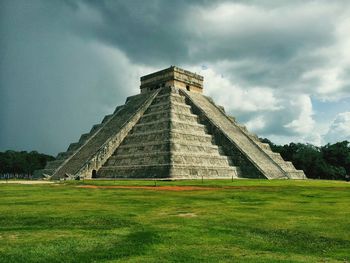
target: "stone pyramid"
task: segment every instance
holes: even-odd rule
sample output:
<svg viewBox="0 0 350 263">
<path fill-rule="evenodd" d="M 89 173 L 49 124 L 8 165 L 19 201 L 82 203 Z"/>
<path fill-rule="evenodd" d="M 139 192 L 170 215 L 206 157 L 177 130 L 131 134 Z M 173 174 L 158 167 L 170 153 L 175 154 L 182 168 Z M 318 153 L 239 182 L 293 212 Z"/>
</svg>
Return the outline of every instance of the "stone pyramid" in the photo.
<svg viewBox="0 0 350 263">
<path fill-rule="evenodd" d="M 296 170 L 292 163 L 284 161 L 278 153 L 272 152 L 268 144 L 261 143 L 256 135 L 250 133 L 242 126 L 236 123 L 235 119 L 227 115 L 222 107 L 215 104 L 211 98 L 202 95 L 203 85 L 203 77 L 177 67 L 171 67 L 161 71 L 141 77 L 141 93 L 127 98 L 125 105 L 118 106 L 113 114 L 105 116 L 101 124 L 94 125 L 90 132 L 81 136 L 79 142 L 70 144 L 66 152 L 58 154 L 56 160 L 48 163 L 44 169 L 36 172 L 55 179 L 66 178 L 162 178 L 166 179 L 225 178 L 305 179 L 304 171 Z"/>
</svg>

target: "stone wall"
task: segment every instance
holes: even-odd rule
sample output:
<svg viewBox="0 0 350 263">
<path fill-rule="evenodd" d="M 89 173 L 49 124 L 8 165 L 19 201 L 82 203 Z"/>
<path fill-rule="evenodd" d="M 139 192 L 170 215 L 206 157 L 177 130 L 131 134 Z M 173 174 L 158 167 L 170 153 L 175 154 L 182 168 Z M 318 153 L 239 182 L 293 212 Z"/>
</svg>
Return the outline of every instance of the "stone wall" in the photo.
<svg viewBox="0 0 350 263">
<path fill-rule="evenodd" d="M 186 89 L 190 91 L 195 92 L 202 93 L 203 87 L 203 77 L 199 75 L 182 69 L 177 67 L 171 66 L 173 67 L 157 72 L 141 77 L 141 84 L 140 88 L 142 93 L 150 91 L 157 89 L 168 87 L 174 87 L 182 89 Z"/>
</svg>

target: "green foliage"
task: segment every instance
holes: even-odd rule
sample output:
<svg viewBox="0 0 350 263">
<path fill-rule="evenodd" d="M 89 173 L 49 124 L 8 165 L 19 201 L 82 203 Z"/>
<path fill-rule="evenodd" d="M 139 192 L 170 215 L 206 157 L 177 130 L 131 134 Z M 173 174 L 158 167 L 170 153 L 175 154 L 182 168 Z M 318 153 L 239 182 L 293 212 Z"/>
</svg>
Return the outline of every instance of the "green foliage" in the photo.
<svg viewBox="0 0 350 263">
<path fill-rule="evenodd" d="M 332 145 L 328 144 L 323 147 L 322 148 L 322 152 L 324 160 L 329 163 L 335 166 L 342 167 L 344 168 L 347 174 L 350 174 L 350 143 L 347 141 L 342 141 L 344 142 L 339 142 Z"/>
<path fill-rule="evenodd" d="M 18 152 L 9 150 L 4 152 L 0 152 L 0 174 L 21 174 L 32 175 L 35 170 L 44 168 L 47 162 L 56 159 L 49 155 L 39 153 L 35 151 L 28 152 L 24 151 Z"/>
<path fill-rule="evenodd" d="M 280 153 L 285 160 L 293 162 L 296 168 L 303 170 L 308 178 L 321 179 L 346 180 L 348 175 L 350 175 L 350 143 L 347 141 L 339 142 L 334 144 L 330 144 L 320 147 L 315 146 L 311 144 L 292 143 L 281 146 L 273 143 L 267 139 L 261 139 L 262 142 L 268 143 L 273 151 Z"/>
<path fill-rule="evenodd" d="M 350 258 L 350 227 L 349 220 L 350 184 L 345 182 L 318 180 L 234 180 L 207 180 L 203 182 L 196 180 L 157 182 L 158 187 L 190 185 L 204 187 L 212 187 L 212 190 L 180 191 L 105 188 L 91 189 L 76 187 L 85 184 L 106 185 L 134 185 L 154 186 L 153 181 L 99 181 L 82 180 L 63 183 L 56 183 L 41 185 L 0 184 L 1 199 L 0 208 L 0 262 L 161 262 L 348 262 Z"/>
</svg>

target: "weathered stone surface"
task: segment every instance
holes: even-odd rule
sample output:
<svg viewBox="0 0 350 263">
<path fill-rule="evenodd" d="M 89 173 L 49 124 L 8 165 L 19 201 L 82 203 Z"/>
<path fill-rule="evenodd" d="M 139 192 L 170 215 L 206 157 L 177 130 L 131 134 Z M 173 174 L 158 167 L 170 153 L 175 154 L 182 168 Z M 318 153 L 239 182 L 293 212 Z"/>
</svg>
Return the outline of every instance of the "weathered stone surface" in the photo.
<svg viewBox="0 0 350 263">
<path fill-rule="evenodd" d="M 278 153 L 273 153 L 267 145 L 261 143 L 256 135 L 250 134 L 244 126 L 239 125 L 231 118 L 226 115 L 222 108 L 214 104 L 213 102 L 203 95 L 181 90 L 180 92 L 184 95 L 197 113 L 201 116 L 202 122 L 207 124 L 217 141 L 221 142 L 226 153 L 231 155 L 236 156 L 234 163 L 241 167 L 244 176 L 256 178 L 265 177 L 269 179 L 286 179 L 290 178 L 295 179 L 304 179 L 305 177 L 304 173 L 295 169 L 292 163 L 284 161 Z M 247 170 L 243 169 L 250 168 Z"/>
<path fill-rule="evenodd" d="M 234 118 L 226 115 L 223 107 L 216 105 L 212 99 L 201 95 L 203 77 L 175 67 L 167 69 L 141 78 L 141 94 L 127 98 L 125 105 L 118 106 L 112 114 L 105 116 L 101 123 L 93 126 L 89 133 L 83 134 L 78 142 L 70 144 L 66 152 L 59 153 L 55 161 L 48 163 L 45 169 L 35 172 L 51 176 L 55 179 L 68 177 L 73 178 L 79 177 L 86 178 L 96 177 L 105 178 L 158 178 L 181 179 L 210 178 L 236 178 L 301 179 L 305 178 L 303 171 L 296 170 L 292 163 L 284 161 L 280 155 L 272 152 L 268 144 L 261 143 L 256 135 L 249 133 L 245 127 L 236 123 Z"/>
<path fill-rule="evenodd" d="M 120 146 L 98 172 L 99 177 L 128 178 L 185 178 L 237 178 L 237 173 L 236 168 L 230 165 L 229 157 L 220 155 L 219 148 L 212 143 L 213 139 L 211 135 L 207 134 L 205 126 L 198 122 L 198 117 L 191 113 L 191 107 L 185 103 L 185 97 L 178 94 L 178 89 L 164 88 L 153 101 L 146 112 L 133 128 Z"/>
<path fill-rule="evenodd" d="M 128 100 L 126 104 L 113 114 L 105 117 L 102 122 L 100 129 L 93 129 L 91 133 L 83 136 L 78 143 L 71 144 L 68 150 L 71 154 L 67 155 L 59 167 L 52 167 L 51 163 L 48 163 L 46 169 L 55 168 L 52 174 L 52 178 L 61 178 L 67 175 L 76 175 L 88 178 L 92 176 L 92 170 L 98 170 L 119 145 L 150 104 L 158 92 L 158 91 L 131 97 Z M 64 154 L 60 154 L 61 158 Z"/>
<path fill-rule="evenodd" d="M 140 88 L 142 93 L 151 91 L 156 89 L 168 87 L 175 87 L 181 89 L 185 89 L 189 91 L 194 92 L 202 93 L 203 87 L 203 77 L 199 75 L 177 67 L 171 66 L 172 67 L 153 73 L 149 74 L 145 76 L 141 77 L 141 84 Z"/>
</svg>

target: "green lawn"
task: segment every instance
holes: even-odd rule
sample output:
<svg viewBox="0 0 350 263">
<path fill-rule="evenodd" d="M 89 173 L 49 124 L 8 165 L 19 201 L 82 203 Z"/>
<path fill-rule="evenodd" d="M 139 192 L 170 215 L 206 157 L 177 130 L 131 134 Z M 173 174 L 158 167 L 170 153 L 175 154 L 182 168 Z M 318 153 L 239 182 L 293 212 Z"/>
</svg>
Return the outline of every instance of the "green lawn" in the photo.
<svg viewBox="0 0 350 263">
<path fill-rule="evenodd" d="M 215 187 L 214 190 L 175 191 L 136 189 L 90 189 L 76 187 L 81 184 L 108 185 L 154 185 L 153 181 L 92 181 L 39 185 L 0 184 L 0 262 L 130 262 L 350 262 L 350 184 L 343 182 L 319 181 L 294 181 L 240 180 L 231 181 L 205 180 L 203 181 L 191 181 L 157 182 L 157 189 L 167 185 L 186 185 Z"/>
</svg>

